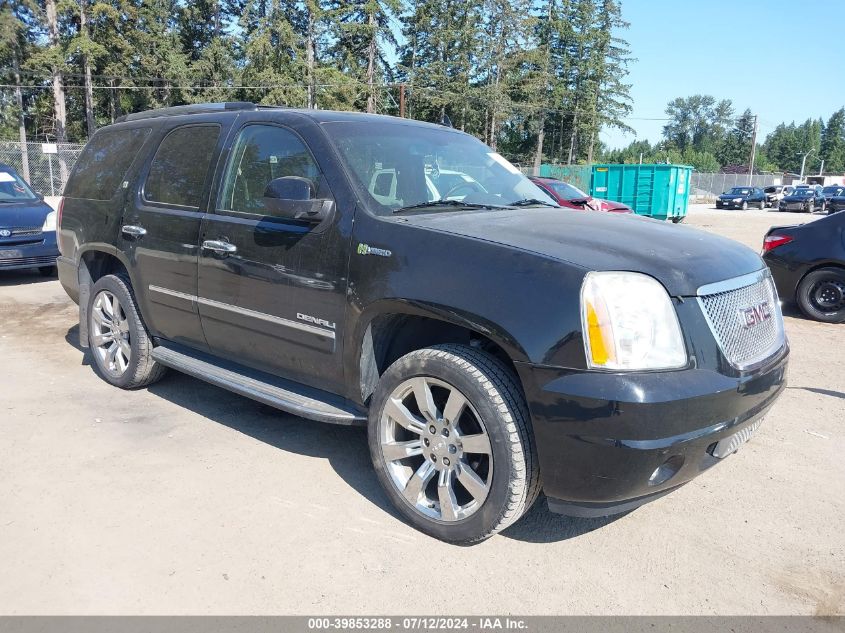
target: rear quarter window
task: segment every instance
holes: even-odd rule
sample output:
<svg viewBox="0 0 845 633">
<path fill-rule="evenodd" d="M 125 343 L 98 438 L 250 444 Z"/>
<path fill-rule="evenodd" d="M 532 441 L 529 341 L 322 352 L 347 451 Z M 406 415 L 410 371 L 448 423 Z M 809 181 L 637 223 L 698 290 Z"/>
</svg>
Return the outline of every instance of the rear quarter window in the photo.
<svg viewBox="0 0 845 633">
<path fill-rule="evenodd" d="M 65 188 L 65 197 L 99 200 L 110 200 L 118 189 L 125 175 L 150 133 L 152 128 L 141 128 L 110 130 L 106 129 L 96 133 L 86 146 L 76 163 L 74 170 Z"/>
</svg>

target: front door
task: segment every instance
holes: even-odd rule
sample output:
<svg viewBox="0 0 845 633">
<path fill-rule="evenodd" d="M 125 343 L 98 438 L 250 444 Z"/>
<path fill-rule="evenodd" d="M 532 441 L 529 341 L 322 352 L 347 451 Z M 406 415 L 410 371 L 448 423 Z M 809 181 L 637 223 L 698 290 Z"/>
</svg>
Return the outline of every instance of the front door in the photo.
<svg viewBox="0 0 845 633">
<path fill-rule="evenodd" d="M 348 256 L 348 239 L 340 229 L 342 210 L 338 209 L 318 225 L 274 216 L 262 201 L 265 188 L 271 180 L 285 176 L 307 177 L 317 198 L 332 199 L 332 194 L 321 169 L 303 139 L 293 129 L 272 123 L 252 120 L 238 131 L 220 177 L 216 205 L 211 202 L 201 230 L 198 287 L 198 303 L 204 332 L 212 353 L 318 388 L 337 392 L 342 383 L 340 335 L 346 302 L 346 271 Z"/>
<path fill-rule="evenodd" d="M 136 292 L 146 324 L 156 336 L 202 349 L 205 345 L 196 302 L 197 274 L 197 243 L 203 215 L 201 208 L 208 194 L 206 188 L 210 169 L 222 135 L 221 125 L 217 123 L 182 125 L 165 132 L 151 161 L 139 176 L 137 186 L 128 200 L 124 213 L 119 244 L 130 260 Z"/>
</svg>

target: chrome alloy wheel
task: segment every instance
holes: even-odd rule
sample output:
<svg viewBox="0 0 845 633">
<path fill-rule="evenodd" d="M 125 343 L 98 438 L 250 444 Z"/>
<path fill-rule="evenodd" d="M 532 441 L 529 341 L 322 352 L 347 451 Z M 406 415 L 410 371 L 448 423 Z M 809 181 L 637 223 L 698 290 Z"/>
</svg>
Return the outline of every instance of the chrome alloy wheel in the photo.
<svg viewBox="0 0 845 633">
<path fill-rule="evenodd" d="M 131 357 L 131 350 L 129 330 L 129 325 L 125 312 L 118 299 L 114 294 L 106 290 L 102 290 L 96 297 L 92 306 L 91 331 L 91 344 L 99 358 L 103 369 L 114 376 L 122 376 L 130 364 Z"/>
<path fill-rule="evenodd" d="M 482 506 L 489 493 L 493 475 L 493 455 L 489 437 L 480 416 L 462 393 L 444 381 L 429 377 L 415 377 L 401 383 L 388 398 L 379 422 L 379 443 L 389 478 L 406 503 L 425 516 L 442 522 L 453 522 L 467 518 Z"/>
</svg>

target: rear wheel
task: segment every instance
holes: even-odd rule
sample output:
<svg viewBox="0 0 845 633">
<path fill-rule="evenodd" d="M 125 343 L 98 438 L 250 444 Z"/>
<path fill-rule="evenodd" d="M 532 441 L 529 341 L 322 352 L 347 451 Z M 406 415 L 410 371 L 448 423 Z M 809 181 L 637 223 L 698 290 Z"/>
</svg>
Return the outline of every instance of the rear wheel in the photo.
<svg viewBox="0 0 845 633">
<path fill-rule="evenodd" d="M 434 537 L 453 543 L 474 543 L 485 539 L 516 521 L 534 503 L 539 491 L 539 469 L 527 409 L 515 376 L 505 365 L 485 352 L 462 345 L 441 345 L 408 353 L 390 366 L 379 381 L 370 410 L 368 437 L 372 460 L 380 482 L 390 500 L 414 527 Z"/>
<path fill-rule="evenodd" d="M 799 283 L 796 295 L 797 301 L 802 312 L 810 318 L 829 323 L 838 323 L 845 322 L 845 269 L 835 268 L 823 268 L 808 273 Z"/>
<path fill-rule="evenodd" d="M 763 199 L 759 202 L 759 209 L 761 210 L 765 210 L 766 208 L 766 201 L 767 200 Z"/>
<path fill-rule="evenodd" d="M 107 275 L 98 280 L 93 286 L 88 307 L 88 321 L 89 343 L 99 373 L 111 384 L 126 389 L 143 387 L 160 379 L 167 369 L 151 358 L 153 345 L 136 305 L 129 280 L 121 275 Z"/>
</svg>

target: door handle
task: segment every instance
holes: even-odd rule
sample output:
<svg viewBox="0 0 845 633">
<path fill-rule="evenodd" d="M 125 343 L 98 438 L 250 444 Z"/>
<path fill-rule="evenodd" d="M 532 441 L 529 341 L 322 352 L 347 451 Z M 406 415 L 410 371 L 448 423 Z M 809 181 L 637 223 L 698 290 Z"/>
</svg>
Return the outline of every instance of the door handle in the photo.
<svg viewBox="0 0 845 633">
<path fill-rule="evenodd" d="M 229 242 L 220 240 L 207 240 L 202 243 L 202 249 L 209 250 L 222 255 L 230 255 L 237 252 L 237 247 Z"/>
<path fill-rule="evenodd" d="M 124 225 L 121 230 L 122 234 L 128 237 L 137 239 L 142 237 L 146 235 L 147 231 L 143 227 L 135 225 Z"/>
</svg>

